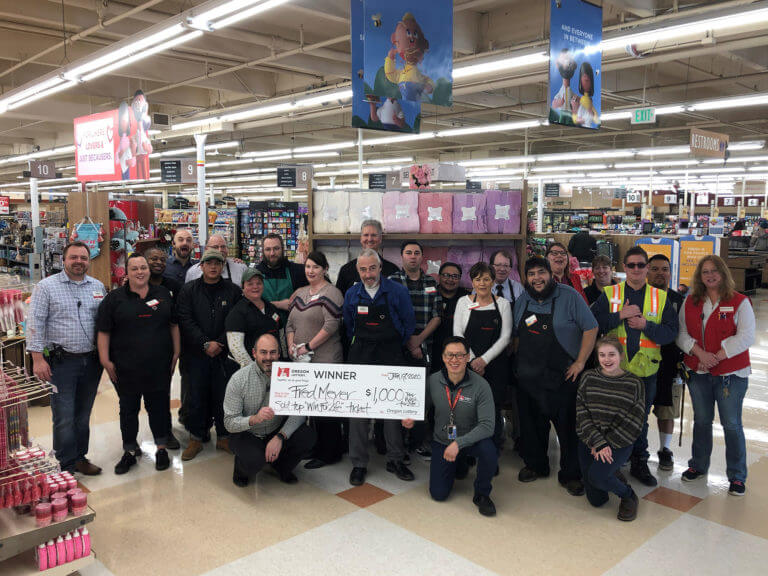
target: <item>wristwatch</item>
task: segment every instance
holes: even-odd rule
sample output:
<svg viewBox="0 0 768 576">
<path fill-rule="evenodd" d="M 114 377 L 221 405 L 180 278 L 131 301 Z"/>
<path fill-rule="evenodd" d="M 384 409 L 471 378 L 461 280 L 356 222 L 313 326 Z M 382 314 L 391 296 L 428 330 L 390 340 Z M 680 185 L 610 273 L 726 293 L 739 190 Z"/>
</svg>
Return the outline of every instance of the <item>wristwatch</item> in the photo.
<svg viewBox="0 0 768 576">
<path fill-rule="evenodd" d="M 309 342 L 305 343 L 305 345 L 306 351 L 312 351 L 312 349 Z"/>
<path fill-rule="evenodd" d="M 211 343 L 210 341 L 206 341 L 203 346 L 205 352 L 206 351 L 207 351 Z"/>
<path fill-rule="evenodd" d="M 275 435 L 280 437 L 282 442 L 288 441 L 287 440 L 287 436 L 281 431 Z"/>
</svg>

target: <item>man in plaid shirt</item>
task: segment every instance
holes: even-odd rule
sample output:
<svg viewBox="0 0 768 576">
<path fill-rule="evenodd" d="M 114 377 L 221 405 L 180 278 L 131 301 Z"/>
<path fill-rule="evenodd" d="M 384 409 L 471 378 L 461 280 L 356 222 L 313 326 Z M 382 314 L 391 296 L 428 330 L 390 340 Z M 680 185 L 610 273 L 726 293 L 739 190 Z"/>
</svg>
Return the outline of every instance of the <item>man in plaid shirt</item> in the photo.
<svg viewBox="0 0 768 576">
<path fill-rule="evenodd" d="M 442 298 L 438 289 L 436 280 L 422 271 L 423 247 L 417 240 L 406 240 L 401 245 L 402 269 L 390 276 L 391 280 L 401 283 L 408 289 L 415 313 L 415 330 L 408 342 L 408 351 L 414 364 L 426 366 L 428 374 L 431 360 L 432 338 L 441 322 Z M 420 420 L 412 431 L 409 447 L 426 460 L 430 459 L 431 427 Z"/>
</svg>

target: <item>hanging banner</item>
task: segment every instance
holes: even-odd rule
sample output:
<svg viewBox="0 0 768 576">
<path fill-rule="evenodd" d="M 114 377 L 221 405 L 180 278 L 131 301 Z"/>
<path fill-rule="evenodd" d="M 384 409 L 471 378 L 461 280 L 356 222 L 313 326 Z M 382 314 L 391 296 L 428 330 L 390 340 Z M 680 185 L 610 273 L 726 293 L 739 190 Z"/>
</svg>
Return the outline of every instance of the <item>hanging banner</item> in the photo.
<svg viewBox="0 0 768 576">
<path fill-rule="evenodd" d="M 10 215 L 10 197 L 6 196 L 0 196 L 0 214 L 5 215 Z"/>
<path fill-rule="evenodd" d="M 148 131 L 151 124 L 151 120 L 148 113 L 148 103 L 142 91 L 138 90 L 134 95 L 131 103 L 123 102 L 118 109 L 74 119 L 74 128 L 76 179 L 81 182 L 127 180 L 144 180 L 150 178 L 149 165 L 149 156 L 152 152 L 152 146 Z"/>
<path fill-rule="evenodd" d="M 595 129 L 600 128 L 601 100 L 601 72 L 602 8 L 580 0 L 550 0 L 550 51 L 549 96 L 550 106 L 549 119 L 551 123 Z"/>
<path fill-rule="evenodd" d="M 697 128 L 692 128 L 690 134 L 690 144 L 691 154 L 697 158 L 703 157 L 708 158 L 720 158 L 725 159 L 729 139 L 729 135 L 701 130 Z"/>
</svg>

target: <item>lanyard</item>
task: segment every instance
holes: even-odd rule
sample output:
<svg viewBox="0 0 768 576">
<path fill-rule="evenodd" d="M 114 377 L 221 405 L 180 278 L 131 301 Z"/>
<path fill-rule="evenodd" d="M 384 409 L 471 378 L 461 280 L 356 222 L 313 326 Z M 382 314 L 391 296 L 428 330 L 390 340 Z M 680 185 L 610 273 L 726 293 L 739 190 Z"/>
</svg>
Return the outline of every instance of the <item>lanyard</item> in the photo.
<svg viewBox="0 0 768 576">
<path fill-rule="evenodd" d="M 449 406 L 450 410 L 450 417 L 451 425 L 453 425 L 454 415 L 454 411 L 462 392 L 462 388 L 459 388 L 456 395 L 452 401 L 451 397 L 450 392 L 447 386 L 445 388 Z"/>
</svg>

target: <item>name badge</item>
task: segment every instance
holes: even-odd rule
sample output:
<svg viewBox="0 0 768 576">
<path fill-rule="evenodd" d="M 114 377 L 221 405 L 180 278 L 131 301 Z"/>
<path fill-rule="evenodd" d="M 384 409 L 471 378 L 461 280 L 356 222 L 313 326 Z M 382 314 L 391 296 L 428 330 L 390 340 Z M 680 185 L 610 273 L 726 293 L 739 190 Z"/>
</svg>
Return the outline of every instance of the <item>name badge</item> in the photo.
<svg viewBox="0 0 768 576">
<path fill-rule="evenodd" d="M 734 308 L 732 307 L 721 307 L 720 310 L 722 312 L 729 312 L 733 313 L 734 312 Z"/>
<path fill-rule="evenodd" d="M 280 318 L 278 313 L 273 313 L 272 318 L 275 322 L 279 322 L 279 318 Z"/>
<path fill-rule="evenodd" d="M 368 313 L 368 307 L 366 306 L 358 306 L 357 309 L 357 313 L 361 315 L 367 315 Z"/>
<path fill-rule="evenodd" d="M 526 325 L 529 327 L 536 323 L 537 319 L 536 315 L 532 315 L 528 317 L 525 320 Z"/>
<path fill-rule="evenodd" d="M 103 293 L 102 293 L 98 291 L 94 291 L 93 294 L 93 298 L 96 299 L 103 299 L 104 296 Z"/>
<path fill-rule="evenodd" d="M 659 315 L 655 312 L 648 312 L 647 315 L 649 317 L 656 317 Z"/>
<path fill-rule="evenodd" d="M 157 299 L 153 299 L 151 300 L 146 302 L 146 305 L 150 307 L 155 308 L 159 305 L 159 301 Z"/>
<path fill-rule="evenodd" d="M 320 296 L 321 295 L 317 294 L 310 297 L 309 302 L 312 302 L 318 300 Z"/>
<path fill-rule="evenodd" d="M 429 287 L 425 287 L 425 293 L 428 294 L 435 294 L 437 290 L 436 287 L 432 286 L 427 286 Z"/>
<path fill-rule="evenodd" d="M 469 304 L 468 307 L 469 310 L 473 310 L 480 307 L 480 303 L 478 302 L 473 302 Z"/>
<path fill-rule="evenodd" d="M 221 304 L 223 308 L 227 306 L 227 301 L 222 300 Z"/>
</svg>

